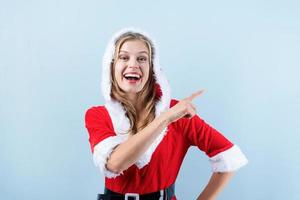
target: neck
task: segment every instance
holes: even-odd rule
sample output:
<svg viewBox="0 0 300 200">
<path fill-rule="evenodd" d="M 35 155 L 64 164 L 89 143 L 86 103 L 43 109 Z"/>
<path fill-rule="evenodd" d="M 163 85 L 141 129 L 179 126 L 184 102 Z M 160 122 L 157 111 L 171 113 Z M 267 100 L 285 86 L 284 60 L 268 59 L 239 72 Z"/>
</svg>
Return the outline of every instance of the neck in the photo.
<svg viewBox="0 0 300 200">
<path fill-rule="evenodd" d="M 143 110 L 143 104 L 142 104 L 138 101 L 138 97 L 137 94 L 128 94 L 127 98 L 128 98 L 133 105 L 137 111 L 139 111 Z"/>
<path fill-rule="evenodd" d="M 137 105 L 137 95 L 135 94 L 128 94 L 127 97 L 136 108 Z"/>
</svg>

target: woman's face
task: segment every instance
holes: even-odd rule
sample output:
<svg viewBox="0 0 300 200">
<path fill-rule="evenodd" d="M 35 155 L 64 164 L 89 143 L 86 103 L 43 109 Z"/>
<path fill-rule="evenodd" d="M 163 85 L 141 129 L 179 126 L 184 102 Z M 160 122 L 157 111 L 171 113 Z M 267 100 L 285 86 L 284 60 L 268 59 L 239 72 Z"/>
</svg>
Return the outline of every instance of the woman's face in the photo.
<svg viewBox="0 0 300 200">
<path fill-rule="evenodd" d="M 148 79 L 149 75 L 150 66 L 149 57 L 149 51 L 144 41 L 138 40 L 129 40 L 124 42 L 120 49 L 118 56 L 115 61 L 114 72 L 116 81 L 119 87 L 128 94 L 135 97 L 137 93 L 141 91 Z"/>
</svg>

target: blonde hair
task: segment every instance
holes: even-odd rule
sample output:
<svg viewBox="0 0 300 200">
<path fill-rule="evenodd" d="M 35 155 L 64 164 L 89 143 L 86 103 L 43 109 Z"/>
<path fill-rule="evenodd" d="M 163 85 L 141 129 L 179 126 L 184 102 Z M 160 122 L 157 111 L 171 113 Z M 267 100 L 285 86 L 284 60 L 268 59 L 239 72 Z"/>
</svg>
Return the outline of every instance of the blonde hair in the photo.
<svg viewBox="0 0 300 200">
<path fill-rule="evenodd" d="M 143 35 L 139 33 L 133 32 L 126 32 L 119 36 L 115 41 L 115 46 L 114 57 L 111 63 L 111 80 L 112 84 L 111 91 L 111 97 L 116 100 L 120 102 L 123 107 L 130 122 L 130 128 L 128 132 L 130 134 L 135 134 L 141 130 L 154 120 L 155 116 L 155 106 L 158 99 L 156 98 L 155 85 L 156 81 L 153 69 L 154 49 L 153 45 L 150 39 Z M 148 79 L 141 91 L 137 94 L 137 98 L 138 108 L 143 109 L 138 111 L 128 98 L 126 98 L 126 93 L 121 89 L 117 83 L 115 78 L 114 69 L 115 63 L 119 53 L 120 49 L 125 42 L 130 40 L 138 40 L 143 41 L 146 45 L 148 49 L 149 53 L 149 63 L 150 67 Z M 143 118 L 140 116 L 145 116 Z M 143 104 L 143 106 L 140 105 Z"/>
</svg>

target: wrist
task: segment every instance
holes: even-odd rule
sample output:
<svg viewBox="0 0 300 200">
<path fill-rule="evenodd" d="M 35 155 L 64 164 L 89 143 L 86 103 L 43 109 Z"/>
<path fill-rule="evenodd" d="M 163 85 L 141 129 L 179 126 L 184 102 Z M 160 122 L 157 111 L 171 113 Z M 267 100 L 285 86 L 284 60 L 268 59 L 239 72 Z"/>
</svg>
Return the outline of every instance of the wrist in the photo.
<svg viewBox="0 0 300 200">
<path fill-rule="evenodd" d="M 164 126 L 168 126 L 170 123 L 170 121 L 169 116 L 167 111 L 164 112 L 159 115 L 159 118 L 161 122 Z"/>
</svg>

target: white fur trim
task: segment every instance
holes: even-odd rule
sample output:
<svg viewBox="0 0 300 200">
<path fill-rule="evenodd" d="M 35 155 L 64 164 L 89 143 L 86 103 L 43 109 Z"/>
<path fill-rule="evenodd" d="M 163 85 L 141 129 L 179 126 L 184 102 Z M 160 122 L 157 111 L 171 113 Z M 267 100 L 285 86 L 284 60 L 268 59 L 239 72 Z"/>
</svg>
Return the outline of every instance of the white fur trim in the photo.
<svg viewBox="0 0 300 200">
<path fill-rule="evenodd" d="M 126 117 L 124 108 L 123 107 L 119 102 L 113 101 L 108 101 L 105 105 L 106 108 L 109 114 L 113 124 L 114 130 L 116 133 L 117 134 L 127 134 L 130 127 L 130 123 L 128 118 Z"/>
<path fill-rule="evenodd" d="M 235 171 L 239 169 L 241 167 L 247 164 L 248 162 L 247 158 L 245 156 L 237 145 L 235 145 L 229 149 L 218 154 L 210 158 L 209 159 L 211 163 L 213 173 L 214 172 L 226 172 Z"/>
<path fill-rule="evenodd" d="M 107 46 L 103 59 L 102 68 L 102 78 L 101 87 L 104 98 L 106 102 L 105 106 L 108 111 L 113 123 L 114 129 L 117 135 L 127 135 L 130 127 L 130 123 L 128 118 L 126 117 L 124 108 L 120 103 L 112 99 L 110 95 L 111 91 L 111 79 L 110 81 L 111 66 L 110 65 L 114 55 L 115 45 L 115 40 L 121 35 L 129 31 L 141 33 L 151 40 L 155 49 L 155 57 L 153 60 L 153 68 L 157 83 L 159 85 L 162 92 L 162 95 L 156 105 L 155 110 L 155 116 L 157 117 L 164 111 L 169 108 L 171 97 L 169 83 L 164 74 L 159 64 L 158 58 L 159 52 L 158 47 L 152 37 L 146 32 L 134 27 L 130 27 L 121 30 L 114 34 Z M 140 169 L 150 162 L 153 153 L 163 138 L 166 133 L 166 128 L 156 139 L 151 145 L 147 151 L 143 154 L 136 164 Z"/>
<path fill-rule="evenodd" d="M 106 167 L 107 160 L 115 147 L 123 142 L 127 139 L 127 136 L 124 136 L 120 135 L 118 136 L 111 136 L 103 140 L 97 144 L 94 148 L 93 159 L 94 163 L 106 177 L 110 178 L 114 178 L 122 174 L 123 174 L 123 172 L 119 173 L 114 173 L 108 170 Z"/>
</svg>

